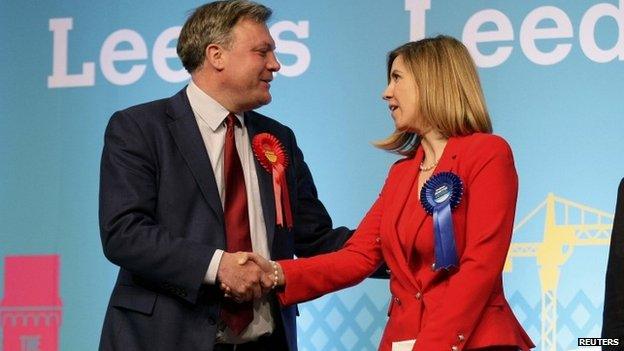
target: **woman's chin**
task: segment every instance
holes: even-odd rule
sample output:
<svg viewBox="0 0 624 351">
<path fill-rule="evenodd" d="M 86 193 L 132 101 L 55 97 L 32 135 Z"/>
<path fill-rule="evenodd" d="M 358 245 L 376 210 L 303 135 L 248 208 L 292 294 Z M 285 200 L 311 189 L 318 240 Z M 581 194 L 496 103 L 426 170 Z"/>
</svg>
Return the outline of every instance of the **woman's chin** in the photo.
<svg viewBox="0 0 624 351">
<path fill-rule="evenodd" d="M 395 122 L 395 128 L 397 131 L 404 132 L 408 132 L 412 133 L 415 132 L 413 128 L 408 125 L 401 123 L 396 123 L 396 120 Z"/>
<path fill-rule="evenodd" d="M 400 119 L 396 118 L 397 117 L 393 116 L 392 117 L 395 127 L 395 129 L 401 131 L 406 127 L 404 123 L 402 123 Z"/>
</svg>

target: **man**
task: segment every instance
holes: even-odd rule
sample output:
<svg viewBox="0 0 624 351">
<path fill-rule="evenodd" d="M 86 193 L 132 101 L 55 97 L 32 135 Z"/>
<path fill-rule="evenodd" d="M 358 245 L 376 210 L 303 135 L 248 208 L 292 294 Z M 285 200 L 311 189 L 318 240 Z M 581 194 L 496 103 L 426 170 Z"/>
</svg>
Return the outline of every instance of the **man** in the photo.
<svg viewBox="0 0 624 351">
<path fill-rule="evenodd" d="M 251 110 L 270 102 L 270 82 L 280 66 L 274 54 L 275 44 L 266 26 L 271 10 L 261 5 L 243 0 L 212 2 L 197 8 L 185 23 L 178 40 L 178 54 L 192 78 L 188 86 L 172 97 L 132 107 L 114 114 L 107 127 L 101 165 L 100 222 L 103 250 L 108 259 L 121 267 L 107 310 L 100 343 L 100 350 L 296 350 L 295 308 L 280 308 L 272 294 L 262 297 L 271 282 L 261 281 L 261 271 L 252 261 L 239 266 L 237 251 L 250 251 L 274 259 L 313 255 L 340 248 L 352 232 L 346 228 L 332 229 L 331 220 L 318 198 L 311 175 L 290 128 Z M 253 303 L 238 303 L 225 297 L 219 286 L 226 286 L 237 301 L 261 298 Z M 260 136 L 268 137 L 272 143 L 253 146 Z"/>
<path fill-rule="evenodd" d="M 602 338 L 619 339 L 619 345 L 602 346 L 604 351 L 619 350 L 624 349 L 624 179 L 621 180 L 619 187 L 618 194 L 610 246 L 608 262 L 605 283 L 605 296 L 603 316 Z"/>
</svg>

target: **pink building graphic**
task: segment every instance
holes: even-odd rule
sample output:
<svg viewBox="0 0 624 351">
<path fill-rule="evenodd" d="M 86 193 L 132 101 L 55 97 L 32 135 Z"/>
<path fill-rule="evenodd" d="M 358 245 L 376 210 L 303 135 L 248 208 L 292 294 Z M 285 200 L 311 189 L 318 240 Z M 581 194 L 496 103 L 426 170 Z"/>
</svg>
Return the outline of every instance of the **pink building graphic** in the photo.
<svg viewBox="0 0 624 351">
<path fill-rule="evenodd" d="M 1 340 L 3 345 L 0 350 L 9 351 L 58 351 L 58 334 L 61 323 L 62 311 L 62 304 L 59 294 L 59 265 L 60 259 L 58 255 L 38 255 L 36 256 L 5 256 L 4 298 L 0 302 L 0 318 L 2 330 Z"/>
</svg>

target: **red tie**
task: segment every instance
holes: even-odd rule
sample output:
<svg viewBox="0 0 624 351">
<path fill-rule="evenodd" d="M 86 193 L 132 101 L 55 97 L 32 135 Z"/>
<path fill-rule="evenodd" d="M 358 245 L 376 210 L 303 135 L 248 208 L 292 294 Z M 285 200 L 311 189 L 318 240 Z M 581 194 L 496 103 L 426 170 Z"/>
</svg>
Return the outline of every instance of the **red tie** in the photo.
<svg viewBox="0 0 624 351">
<path fill-rule="evenodd" d="M 233 253 L 239 251 L 252 252 L 252 247 L 249 222 L 246 190 L 242 165 L 236 148 L 234 128 L 240 126 L 240 122 L 234 114 L 230 113 L 226 119 L 227 130 L 226 131 L 224 153 L 224 171 L 225 193 L 224 209 L 227 252 Z M 238 336 L 250 323 L 253 319 L 253 302 L 238 303 L 225 298 L 221 312 L 221 320 Z"/>
</svg>

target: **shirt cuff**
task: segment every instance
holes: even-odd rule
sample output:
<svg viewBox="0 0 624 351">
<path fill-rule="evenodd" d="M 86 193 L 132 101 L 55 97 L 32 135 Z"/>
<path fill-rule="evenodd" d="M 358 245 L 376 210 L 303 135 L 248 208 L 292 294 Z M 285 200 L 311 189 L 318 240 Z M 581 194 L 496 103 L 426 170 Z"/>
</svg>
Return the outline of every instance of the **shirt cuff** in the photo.
<svg viewBox="0 0 624 351">
<path fill-rule="evenodd" d="M 204 278 L 204 283 L 214 285 L 216 281 L 218 270 L 222 256 L 224 251 L 220 249 L 216 249 L 213 255 L 211 260 L 207 271 Z"/>
</svg>

